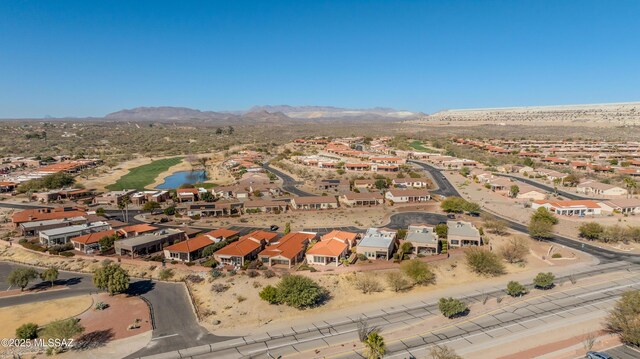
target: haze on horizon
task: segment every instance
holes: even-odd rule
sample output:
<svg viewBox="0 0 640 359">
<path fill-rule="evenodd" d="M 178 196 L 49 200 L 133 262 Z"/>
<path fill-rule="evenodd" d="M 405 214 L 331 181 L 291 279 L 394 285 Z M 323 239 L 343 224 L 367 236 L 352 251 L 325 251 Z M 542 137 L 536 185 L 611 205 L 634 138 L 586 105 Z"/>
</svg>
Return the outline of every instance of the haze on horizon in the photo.
<svg viewBox="0 0 640 359">
<path fill-rule="evenodd" d="M 0 2 L 0 36 L 3 40 L 0 60 L 0 118 L 59 117 L 100 117 L 118 110 L 143 106 L 177 106 L 216 111 L 244 110 L 256 105 L 315 105 L 354 108 L 384 107 L 430 113 L 446 109 L 627 102 L 640 101 L 638 61 L 640 57 L 640 24 L 635 19 L 640 3 L 633 1 L 483 1 L 418 2 L 414 1 L 291 1 L 269 2 L 255 1 L 211 2 L 125 1 L 102 3 L 63 0 L 54 2 Z"/>
</svg>

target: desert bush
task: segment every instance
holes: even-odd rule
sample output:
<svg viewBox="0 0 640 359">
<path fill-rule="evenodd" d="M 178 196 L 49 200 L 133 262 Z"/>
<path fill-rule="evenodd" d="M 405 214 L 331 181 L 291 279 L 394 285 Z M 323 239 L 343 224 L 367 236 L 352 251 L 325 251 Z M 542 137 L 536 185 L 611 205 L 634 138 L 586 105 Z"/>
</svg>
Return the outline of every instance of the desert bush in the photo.
<svg viewBox="0 0 640 359">
<path fill-rule="evenodd" d="M 365 294 L 369 294 L 375 292 L 380 292 L 384 290 L 378 279 L 374 275 L 370 274 L 365 274 L 356 276 L 353 280 L 353 284 L 355 288 Z"/>
<path fill-rule="evenodd" d="M 518 297 L 523 295 L 527 293 L 526 287 L 518 282 L 516 281 L 511 281 L 507 284 L 507 288 L 506 290 L 507 294 L 513 297 Z"/>
<path fill-rule="evenodd" d="M 466 304 L 460 300 L 454 298 L 448 297 L 450 298 L 440 298 L 438 304 L 440 312 L 447 318 L 452 318 L 463 315 L 469 310 Z"/>
<path fill-rule="evenodd" d="M 386 274 L 386 280 L 389 287 L 391 289 L 395 292 L 403 291 L 411 288 L 411 282 L 400 272 L 394 271 Z"/>
<path fill-rule="evenodd" d="M 435 275 L 430 269 L 427 263 L 422 262 L 418 259 L 414 259 L 412 260 L 406 261 L 401 264 L 401 269 L 404 274 L 408 277 L 412 279 L 415 284 L 426 285 L 435 283 Z"/>
<path fill-rule="evenodd" d="M 505 268 L 499 256 L 492 252 L 491 252 L 477 248 L 472 248 L 465 253 L 466 257 L 466 263 L 471 271 L 484 276 L 498 276 L 506 273 Z"/>
<path fill-rule="evenodd" d="M 553 273 L 549 272 L 543 273 L 545 272 L 541 272 L 534 278 L 533 282 L 536 288 L 542 289 L 546 290 L 551 288 L 554 286 L 555 276 Z"/>
</svg>

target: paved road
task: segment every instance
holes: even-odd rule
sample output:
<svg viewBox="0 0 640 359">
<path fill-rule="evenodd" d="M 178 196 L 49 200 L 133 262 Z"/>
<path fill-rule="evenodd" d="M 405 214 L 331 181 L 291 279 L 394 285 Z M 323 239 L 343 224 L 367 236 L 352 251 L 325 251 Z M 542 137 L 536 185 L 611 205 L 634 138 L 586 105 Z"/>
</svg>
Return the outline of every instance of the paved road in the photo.
<svg viewBox="0 0 640 359">
<path fill-rule="evenodd" d="M 640 358 L 640 350 L 625 345 L 622 345 L 603 351 L 616 359 L 636 359 Z"/>
<path fill-rule="evenodd" d="M 407 161 L 420 167 L 428 173 L 435 183 L 439 189 L 431 191 L 432 194 L 440 195 L 446 197 L 455 196 L 459 196 L 459 194 L 455 187 L 444 177 L 440 170 L 430 165 L 420 161 L 412 160 Z"/>
<path fill-rule="evenodd" d="M 443 222 L 447 221 L 447 216 L 442 214 L 426 212 L 404 212 L 393 214 L 390 218 L 390 223 L 384 226 L 387 228 L 396 229 L 406 229 L 409 225 L 420 224 L 436 225 Z"/>
<path fill-rule="evenodd" d="M 390 340 L 386 343 L 389 357 L 422 357 L 425 346 L 459 340 L 474 343 L 492 340 L 554 321 L 562 321 L 588 312 L 610 308 L 612 303 L 624 290 L 640 287 L 640 267 L 634 266 L 631 272 L 610 281 L 602 281 L 596 285 L 573 286 L 566 283 L 566 289 L 537 298 L 527 298 L 515 305 L 496 310 L 489 315 L 474 315 L 442 328 L 422 333 L 418 331 L 403 340 Z M 355 312 L 346 318 L 321 321 L 307 325 L 245 337 L 179 352 L 165 353 L 164 358 L 238 358 L 243 357 L 266 358 L 268 353 L 273 357 L 294 355 L 301 357 L 324 357 L 323 353 L 314 355 L 314 350 L 321 350 L 328 347 L 337 348 L 357 338 L 357 327 L 362 318 L 371 326 L 378 327 L 383 334 L 422 322 L 429 316 L 440 316 L 437 303 L 420 301 L 414 305 L 380 309 L 374 312 L 362 313 Z M 475 293 L 462 298 L 467 304 L 482 303 L 485 297 L 493 298 L 504 295 L 503 288 L 490 288 L 484 293 Z M 579 279 L 630 267 L 623 263 L 605 265 L 595 270 L 587 270 L 573 277 Z M 362 358 L 361 354 L 353 351 L 344 345 L 344 353 L 336 357 Z M 556 281 L 568 283 L 568 277 Z"/>
<path fill-rule="evenodd" d="M 180 283 L 170 283 L 132 278 L 128 294 L 141 296 L 150 303 L 154 313 L 155 325 L 152 335 L 152 340 L 145 348 L 133 354 L 132 358 L 151 355 L 169 351 L 223 341 L 231 338 L 212 335 L 198 324 L 188 293 L 184 285 Z M 68 289 L 4 298 L 0 298 L 0 307 L 5 307 L 22 304 L 46 301 L 97 292 L 89 274 L 60 271 L 59 279 L 55 284 L 68 285 Z M 15 268 L 23 266 L 7 262 L 0 262 L 0 290 L 7 290 L 6 279 L 10 271 Z M 46 285 L 49 283 L 33 283 L 37 286 Z"/>
<path fill-rule="evenodd" d="M 587 196 L 577 195 L 579 194 L 572 193 L 558 189 L 558 190 L 551 186 L 546 185 L 534 180 L 506 174 L 496 174 L 499 176 L 508 177 L 541 189 L 551 193 L 557 192 L 560 195 L 568 199 L 574 200 L 591 199 L 596 199 Z"/>
<path fill-rule="evenodd" d="M 298 183 L 295 179 L 279 170 L 274 168 L 267 163 L 266 162 L 263 166 L 265 169 L 274 174 L 283 180 L 283 185 L 282 187 L 284 191 L 294 194 L 298 196 L 312 196 L 313 194 L 302 190 L 296 187 Z"/>
</svg>

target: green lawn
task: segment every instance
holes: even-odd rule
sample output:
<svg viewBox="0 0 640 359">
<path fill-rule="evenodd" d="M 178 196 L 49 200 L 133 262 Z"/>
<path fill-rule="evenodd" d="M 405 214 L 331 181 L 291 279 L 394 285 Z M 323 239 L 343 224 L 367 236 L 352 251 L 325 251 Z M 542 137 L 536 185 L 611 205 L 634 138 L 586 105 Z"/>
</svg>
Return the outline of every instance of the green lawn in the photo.
<svg viewBox="0 0 640 359">
<path fill-rule="evenodd" d="M 115 183 L 107 186 L 107 189 L 112 190 L 132 189 L 143 190 L 147 186 L 153 183 L 156 177 L 161 173 L 167 170 L 171 167 L 179 163 L 183 160 L 183 157 L 170 158 L 157 160 L 145 165 L 133 168 L 127 174 L 123 176 Z"/>
<path fill-rule="evenodd" d="M 438 152 L 431 148 L 425 147 L 424 146 L 422 142 L 418 140 L 414 140 L 408 145 L 412 148 L 418 151 L 425 152 Z"/>
</svg>

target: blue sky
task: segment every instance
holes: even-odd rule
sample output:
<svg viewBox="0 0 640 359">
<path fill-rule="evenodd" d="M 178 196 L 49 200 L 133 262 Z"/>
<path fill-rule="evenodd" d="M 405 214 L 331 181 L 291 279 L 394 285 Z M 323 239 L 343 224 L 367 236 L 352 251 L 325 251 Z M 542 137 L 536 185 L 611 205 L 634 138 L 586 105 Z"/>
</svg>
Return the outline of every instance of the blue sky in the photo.
<svg viewBox="0 0 640 359">
<path fill-rule="evenodd" d="M 165 105 L 190 107 L 205 110 L 236 110 L 264 104 L 327 105 L 360 108 L 378 106 L 428 112 L 453 108 L 640 101 L 640 1 L 352 1 L 348 0 L 326 1 L 137 1 L 14 1 L 0 1 L 0 118 L 56 116 L 100 116 L 124 108 Z"/>
</svg>

